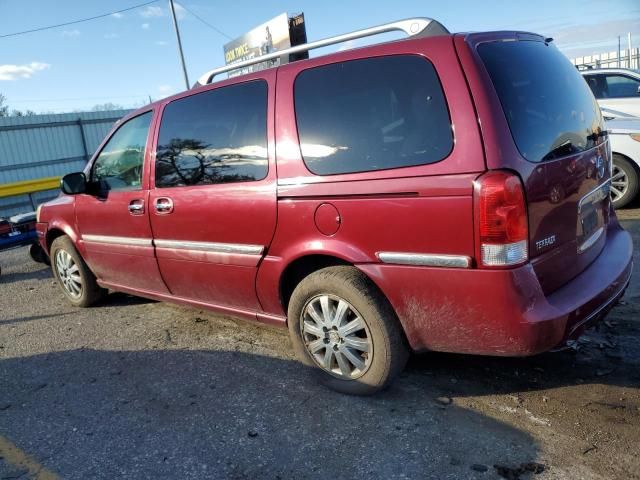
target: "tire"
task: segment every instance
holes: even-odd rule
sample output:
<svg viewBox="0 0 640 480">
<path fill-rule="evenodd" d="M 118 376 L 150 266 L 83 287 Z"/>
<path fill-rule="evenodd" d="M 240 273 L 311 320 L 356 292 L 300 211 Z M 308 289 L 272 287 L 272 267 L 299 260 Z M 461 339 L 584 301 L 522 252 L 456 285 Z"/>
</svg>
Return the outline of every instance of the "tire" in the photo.
<svg viewBox="0 0 640 480">
<path fill-rule="evenodd" d="M 44 263 L 50 266 L 50 262 L 48 257 L 39 243 L 32 243 L 29 249 L 29 254 L 32 260 L 37 263 Z"/>
<path fill-rule="evenodd" d="M 376 286 L 361 272 L 354 267 L 336 266 L 319 270 L 304 278 L 296 287 L 290 299 L 288 309 L 288 326 L 295 352 L 298 358 L 321 383 L 338 392 L 355 395 L 371 395 L 389 386 L 404 368 L 409 355 L 409 348 L 398 320 L 390 304 Z M 329 368 L 324 362 L 328 358 Z"/>
<path fill-rule="evenodd" d="M 67 299 L 75 306 L 84 308 L 92 305 L 106 296 L 107 291 L 98 286 L 95 275 L 91 271 L 77 251 L 71 240 L 68 236 L 60 236 L 53 241 L 50 251 L 52 270 L 55 277 Z"/>
<path fill-rule="evenodd" d="M 612 199 L 614 208 L 621 208 L 626 206 L 634 200 L 637 196 L 640 188 L 638 176 L 638 172 L 634 166 L 629 160 L 622 156 L 617 154 L 613 154 L 614 173 L 612 172 Z"/>
</svg>

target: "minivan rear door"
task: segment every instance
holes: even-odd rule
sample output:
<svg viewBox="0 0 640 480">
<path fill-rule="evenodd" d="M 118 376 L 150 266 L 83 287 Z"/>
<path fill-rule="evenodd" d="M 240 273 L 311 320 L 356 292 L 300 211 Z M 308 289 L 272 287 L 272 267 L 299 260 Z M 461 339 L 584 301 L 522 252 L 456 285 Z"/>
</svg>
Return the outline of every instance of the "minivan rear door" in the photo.
<svg viewBox="0 0 640 480">
<path fill-rule="evenodd" d="M 150 200 L 150 217 L 159 268 L 170 291 L 176 297 L 251 314 L 261 309 L 257 297 L 255 286 L 257 268 L 265 253 L 273 236 L 276 224 L 276 178 L 273 133 L 273 110 L 275 74 L 273 69 L 244 77 L 243 81 L 232 80 L 219 82 L 207 88 L 188 92 L 167 102 L 163 107 L 157 134 L 155 162 L 152 168 Z"/>
<path fill-rule="evenodd" d="M 578 71 L 552 43 L 537 35 L 502 32 L 495 34 L 468 35 L 466 57 L 475 63 L 466 69 L 477 105 L 484 136 L 488 167 L 514 170 L 521 177 L 527 198 L 529 223 L 529 255 L 544 290 L 550 292 L 572 279 L 594 260 L 604 245 L 610 208 L 609 192 L 611 155 L 601 113 L 592 93 Z"/>
</svg>

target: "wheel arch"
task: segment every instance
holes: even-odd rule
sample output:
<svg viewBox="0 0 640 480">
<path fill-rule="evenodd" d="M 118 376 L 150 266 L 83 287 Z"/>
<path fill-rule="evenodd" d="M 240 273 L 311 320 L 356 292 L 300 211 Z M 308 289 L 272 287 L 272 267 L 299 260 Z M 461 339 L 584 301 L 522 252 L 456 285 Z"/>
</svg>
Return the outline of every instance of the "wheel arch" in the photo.
<svg viewBox="0 0 640 480">
<path fill-rule="evenodd" d="M 329 253 L 312 253 L 298 257 L 289 262 L 280 275 L 279 284 L 279 293 L 280 301 L 285 313 L 288 307 L 289 301 L 296 286 L 305 278 L 316 271 L 331 266 L 354 266 L 354 264 L 343 258 Z"/>
<path fill-rule="evenodd" d="M 51 246 L 54 240 L 64 235 L 68 236 L 77 248 L 78 235 L 75 232 L 69 225 L 61 224 L 57 223 L 53 223 L 48 229 L 45 238 L 46 239 L 47 253 L 50 253 Z"/>
</svg>

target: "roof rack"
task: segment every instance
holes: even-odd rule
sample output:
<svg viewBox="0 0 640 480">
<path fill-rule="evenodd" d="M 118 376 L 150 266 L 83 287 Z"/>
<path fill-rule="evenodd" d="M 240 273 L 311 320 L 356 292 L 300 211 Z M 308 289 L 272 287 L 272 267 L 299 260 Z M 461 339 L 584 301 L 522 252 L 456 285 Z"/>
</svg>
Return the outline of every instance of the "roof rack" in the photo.
<svg viewBox="0 0 640 480">
<path fill-rule="evenodd" d="M 418 17 L 389 23 L 360 30 L 292 47 L 287 49 L 239 62 L 230 64 L 207 72 L 200 77 L 193 88 L 211 83 L 216 75 L 274 59 L 284 56 L 307 51 L 360 38 L 371 36 L 394 31 L 402 31 L 410 37 L 418 36 L 422 37 L 427 36 L 446 35 L 450 33 L 442 24 L 430 18 Z"/>
</svg>

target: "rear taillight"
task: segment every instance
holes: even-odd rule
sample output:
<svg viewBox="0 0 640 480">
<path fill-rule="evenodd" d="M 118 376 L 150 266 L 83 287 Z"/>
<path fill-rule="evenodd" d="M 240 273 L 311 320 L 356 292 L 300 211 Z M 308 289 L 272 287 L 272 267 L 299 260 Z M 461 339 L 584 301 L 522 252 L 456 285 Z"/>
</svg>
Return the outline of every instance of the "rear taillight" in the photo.
<svg viewBox="0 0 640 480">
<path fill-rule="evenodd" d="M 526 262 L 528 258 L 528 219 L 523 187 L 519 177 L 513 173 L 502 171 L 492 171 L 478 178 L 475 191 L 477 196 L 480 254 L 480 265 L 491 267 L 511 266 Z"/>
</svg>

